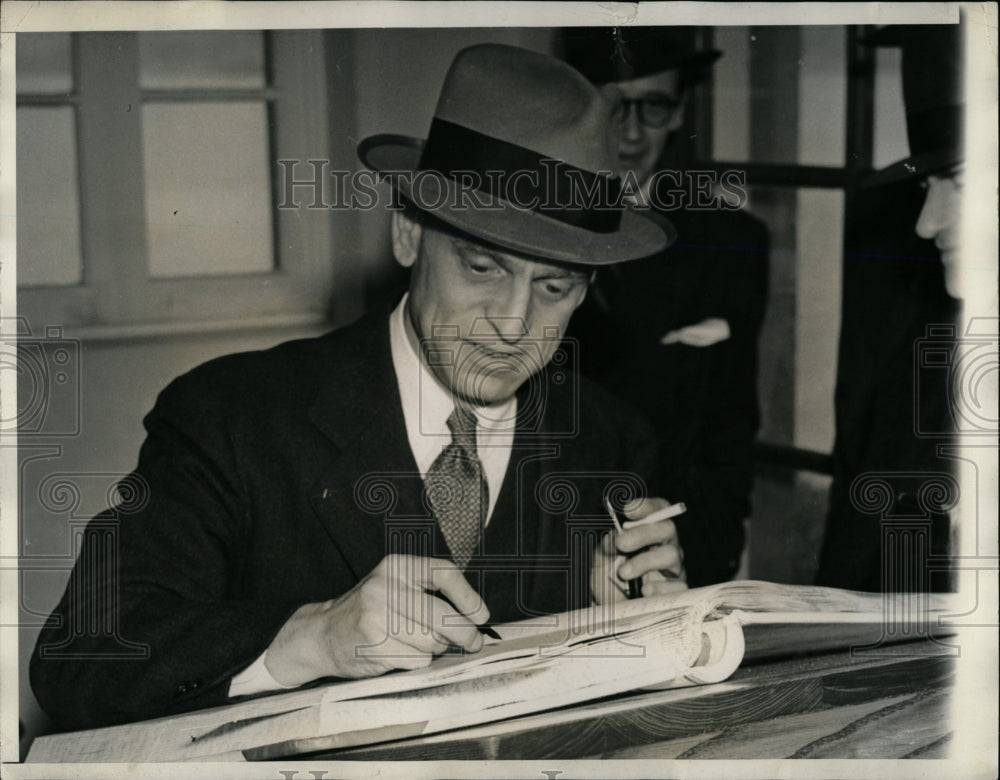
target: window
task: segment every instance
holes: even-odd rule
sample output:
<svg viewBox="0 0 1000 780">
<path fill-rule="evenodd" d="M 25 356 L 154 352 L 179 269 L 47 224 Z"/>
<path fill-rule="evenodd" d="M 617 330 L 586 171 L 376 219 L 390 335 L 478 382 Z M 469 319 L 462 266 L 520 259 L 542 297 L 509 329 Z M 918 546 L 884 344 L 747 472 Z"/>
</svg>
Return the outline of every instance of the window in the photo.
<svg viewBox="0 0 1000 780">
<path fill-rule="evenodd" d="M 882 112 L 883 92 L 899 88 L 899 72 L 877 75 L 874 51 L 862 43 L 866 28 L 841 26 L 799 27 L 705 28 L 705 44 L 724 51 L 694 111 L 698 131 L 691 150 L 692 168 L 746 171 L 749 211 L 766 223 L 770 232 L 770 294 L 760 342 L 759 384 L 762 418 L 757 451 L 758 468 L 750 526 L 749 567 L 753 575 L 784 582 L 812 582 L 828 509 L 835 427 L 834 393 L 837 377 L 844 284 L 844 252 L 859 184 L 876 162 L 881 165 L 905 155 L 898 142 L 905 136 L 901 102 L 895 112 Z"/>
<path fill-rule="evenodd" d="M 819 27 L 716 28 L 707 32 L 715 46 L 726 53 L 714 68 L 712 90 L 699 111 L 713 130 L 695 151 L 707 167 L 746 170 L 749 194 L 748 209 L 767 223 L 771 240 L 771 287 L 761 344 L 760 380 L 762 411 L 761 441 L 829 453 L 833 444 L 834 423 L 833 404 L 840 312 L 845 193 L 863 162 L 849 153 L 857 150 L 857 129 L 850 125 L 848 62 L 849 46 L 856 46 L 856 29 L 826 25 Z"/>
<path fill-rule="evenodd" d="M 331 281 L 331 214 L 321 211 L 276 209 L 277 158 L 306 159 L 329 155 L 322 32 L 219 31 L 92 34 L 24 34 L 17 36 L 18 209 L 19 311 L 35 326 L 168 326 L 178 323 L 259 320 L 281 315 L 322 317 L 329 304 Z"/>
</svg>

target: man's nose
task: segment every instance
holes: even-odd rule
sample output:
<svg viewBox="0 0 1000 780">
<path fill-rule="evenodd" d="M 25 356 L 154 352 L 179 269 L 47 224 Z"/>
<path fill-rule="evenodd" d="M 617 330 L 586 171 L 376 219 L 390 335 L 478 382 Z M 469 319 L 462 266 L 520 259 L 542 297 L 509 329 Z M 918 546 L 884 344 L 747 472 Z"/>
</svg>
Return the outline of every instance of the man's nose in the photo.
<svg viewBox="0 0 1000 780">
<path fill-rule="evenodd" d="M 516 280 L 507 286 L 506 290 L 493 298 L 487 308 L 487 318 L 493 332 L 488 335 L 497 336 L 507 343 L 516 343 L 530 334 L 529 320 L 531 305 L 531 284 Z"/>
<path fill-rule="evenodd" d="M 645 133 L 645 129 L 639 118 L 639 107 L 637 103 L 627 103 L 625 107 L 625 113 L 624 117 L 621 121 L 621 134 L 622 138 L 634 143 L 641 141 Z"/>
<path fill-rule="evenodd" d="M 929 179 L 927 185 L 927 194 L 915 227 L 916 233 L 923 239 L 934 239 L 945 226 L 950 215 L 946 212 L 949 207 L 943 188 L 939 182 L 933 179 Z"/>
</svg>

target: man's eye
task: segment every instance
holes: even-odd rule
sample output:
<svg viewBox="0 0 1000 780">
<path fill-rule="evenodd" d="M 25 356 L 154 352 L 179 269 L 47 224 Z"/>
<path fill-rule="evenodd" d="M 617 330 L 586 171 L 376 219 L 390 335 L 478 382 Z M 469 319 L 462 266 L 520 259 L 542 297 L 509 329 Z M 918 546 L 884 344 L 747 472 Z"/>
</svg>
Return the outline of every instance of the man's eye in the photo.
<svg viewBox="0 0 1000 780">
<path fill-rule="evenodd" d="M 566 282 L 549 281 L 544 283 L 543 288 L 550 297 L 559 298 L 565 297 L 569 292 L 572 285 Z"/>
<path fill-rule="evenodd" d="M 491 258 L 474 255 L 463 255 L 462 260 L 463 265 L 471 275 L 484 277 L 494 275 L 500 270 L 497 264 Z"/>
<path fill-rule="evenodd" d="M 487 273 L 493 270 L 493 265 L 484 261 L 469 260 L 466 265 L 475 273 Z"/>
</svg>

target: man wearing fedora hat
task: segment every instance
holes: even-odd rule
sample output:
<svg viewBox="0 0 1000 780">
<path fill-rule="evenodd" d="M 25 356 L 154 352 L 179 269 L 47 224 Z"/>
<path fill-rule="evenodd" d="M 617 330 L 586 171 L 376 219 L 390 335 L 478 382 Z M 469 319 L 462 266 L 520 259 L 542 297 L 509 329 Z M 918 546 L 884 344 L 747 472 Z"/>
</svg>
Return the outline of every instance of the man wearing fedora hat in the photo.
<svg viewBox="0 0 1000 780">
<path fill-rule="evenodd" d="M 648 491 L 656 444 L 640 419 L 590 382 L 576 380 L 560 344 L 571 315 L 583 300 L 594 268 L 659 252 L 668 241 L 664 228 L 621 207 L 607 103 L 583 77 L 559 60 L 507 46 L 479 45 L 458 53 L 446 78 L 427 140 L 377 135 L 359 146 L 362 161 L 391 178 L 401 207 L 392 216 L 393 249 L 399 262 L 412 270 L 408 292 L 393 310 L 380 310 L 321 338 L 286 343 L 268 351 L 228 356 L 198 367 L 166 388 L 145 421 L 148 434 L 135 471 L 136 500 L 108 511 L 89 530 L 65 595 L 36 645 L 30 675 L 38 701 L 62 728 L 79 728 L 168 714 L 327 677 L 355 678 L 424 665 L 449 647 L 478 651 L 486 621 L 501 622 L 622 598 L 621 581 L 679 568 L 680 554 L 672 524 L 650 523 L 610 538 L 606 500 L 635 520 L 667 505 Z M 648 576 L 645 594 L 684 586 Z M 113 549 L 102 547 L 100 529 L 114 526 Z M 99 617 L 100 631 L 81 628 L 87 615 Z M 639 553 L 622 565 L 617 551 Z"/>
<path fill-rule="evenodd" d="M 944 454 L 944 446 L 953 441 L 952 395 L 947 372 L 921 356 L 921 344 L 932 346 L 937 354 L 954 353 L 961 261 L 958 244 L 963 153 L 963 119 L 961 27 L 956 25 L 887 26 L 866 37 L 863 43 L 875 47 L 899 47 L 909 156 L 865 178 L 852 209 L 845 247 L 843 316 L 835 398 L 836 434 L 830 503 L 817 574 L 817 584 L 869 591 L 942 591 L 956 586 L 949 571 L 952 529 L 949 516 L 955 461 Z M 886 489 L 887 505 L 874 512 L 861 487 L 875 479 Z M 931 331 L 952 336 L 928 343 Z"/>
<path fill-rule="evenodd" d="M 594 291 L 574 320 L 570 333 L 580 340 L 583 370 L 642 411 L 653 424 L 661 443 L 660 480 L 667 498 L 685 503 L 688 511 L 675 519 L 688 585 L 702 585 L 731 578 L 740 562 L 753 478 L 753 443 L 760 422 L 757 383 L 757 343 L 766 304 L 768 285 L 768 233 L 763 223 L 745 211 L 696 203 L 682 132 L 689 95 L 722 52 L 696 48 L 691 27 L 631 27 L 627 28 L 567 28 L 558 35 L 563 57 L 615 100 L 613 118 L 619 133 L 618 164 L 634 188 L 637 203 L 672 222 L 678 237 L 667 253 L 599 272 Z"/>
<path fill-rule="evenodd" d="M 921 238 L 932 240 L 940 253 L 947 291 L 955 298 L 960 297 L 959 227 L 964 157 L 963 141 L 965 108 L 962 87 L 963 62 L 960 25 L 938 25 L 886 27 L 869 36 L 866 41 L 869 45 L 881 47 L 900 47 L 902 55 L 902 84 L 910 155 L 867 178 L 865 187 L 876 187 L 897 182 L 920 180 L 927 193 L 914 228 Z"/>
</svg>

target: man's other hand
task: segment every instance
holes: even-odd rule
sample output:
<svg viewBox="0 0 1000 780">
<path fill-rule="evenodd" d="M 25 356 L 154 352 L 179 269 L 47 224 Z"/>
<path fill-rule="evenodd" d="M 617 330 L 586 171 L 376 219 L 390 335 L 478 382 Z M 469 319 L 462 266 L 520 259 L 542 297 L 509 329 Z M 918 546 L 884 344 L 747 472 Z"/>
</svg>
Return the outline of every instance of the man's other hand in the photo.
<svg viewBox="0 0 1000 780">
<path fill-rule="evenodd" d="M 592 595 L 597 604 L 627 598 L 627 580 L 642 578 L 642 596 L 662 595 L 687 588 L 682 552 L 673 520 L 669 519 L 632 526 L 629 521 L 638 521 L 671 505 L 663 498 L 647 498 L 633 501 L 624 507 L 625 521 L 621 532 L 606 534 L 595 552 L 591 576 Z"/>
<path fill-rule="evenodd" d="M 484 643 L 478 626 L 489 620 L 488 608 L 457 567 L 448 560 L 390 554 L 368 576 L 343 596 L 326 602 L 308 604 L 299 608 L 282 627 L 266 652 L 265 665 L 275 680 L 284 685 L 299 685 L 321 677 L 359 678 L 378 675 L 393 669 L 413 669 L 427 666 L 435 656 L 452 646 L 476 653 Z"/>
</svg>

